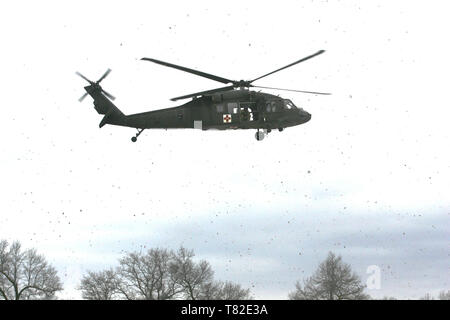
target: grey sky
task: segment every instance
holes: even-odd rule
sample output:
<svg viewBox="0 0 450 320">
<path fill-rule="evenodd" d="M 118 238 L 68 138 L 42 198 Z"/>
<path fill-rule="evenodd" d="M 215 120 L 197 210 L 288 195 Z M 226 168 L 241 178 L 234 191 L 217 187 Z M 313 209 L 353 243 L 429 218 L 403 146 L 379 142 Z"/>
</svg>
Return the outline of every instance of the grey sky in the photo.
<svg viewBox="0 0 450 320">
<path fill-rule="evenodd" d="M 75 1 L 71 3 L 18 1 L 5 5 L 0 21 L 3 32 L 0 82 L 2 89 L 1 162 L 0 239 L 20 240 L 25 247 L 35 247 L 57 266 L 66 288 L 60 297 L 81 297 L 75 288 L 83 271 L 113 266 L 123 252 L 158 246 L 176 249 L 180 244 L 195 250 L 197 257 L 211 261 L 218 279 L 236 281 L 250 287 L 257 298 L 285 299 L 297 280 L 310 275 L 330 250 L 341 255 L 365 279 L 368 265 L 378 265 L 382 271 L 381 289 L 368 292 L 374 296 L 416 297 L 449 289 L 450 179 L 448 74 L 450 49 L 444 40 L 449 26 L 445 1 L 345 2 L 308 1 L 260 2 L 244 5 L 240 1 L 212 5 L 209 1 L 169 2 L 157 6 L 137 1 L 122 5 L 102 2 Z M 289 93 L 281 94 L 312 114 L 312 120 L 305 125 L 270 134 L 263 142 L 257 142 L 252 131 L 202 132 L 195 130 L 145 131 L 136 144 L 130 143 L 133 129 L 108 126 L 97 128 L 101 118 L 94 110 L 90 97 L 78 104 L 85 82 L 73 73 L 79 71 L 94 81 L 108 68 L 114 70 L 101 85 L 118 98 L 114 102 L 126 114 L 179 105 L 168 98 L 215 87 L 215 82 L 139 60 L 143 56 L 164 60 L 233 79 L 251 79 L 322 49 L 327 53 L 262 80 L 257 84 L 305 90 L 332 92 L 332 97 Z"/>
</svg>

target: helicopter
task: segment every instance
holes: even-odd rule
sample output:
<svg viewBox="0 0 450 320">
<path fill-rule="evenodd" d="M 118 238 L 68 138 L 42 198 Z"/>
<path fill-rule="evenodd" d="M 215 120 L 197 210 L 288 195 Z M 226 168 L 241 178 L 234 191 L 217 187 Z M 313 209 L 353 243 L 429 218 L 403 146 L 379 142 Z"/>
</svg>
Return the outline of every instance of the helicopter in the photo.
<svg viewBox="0 0 450 320">
<path fill-rule="evenodd" d="M 170 99 L 174 101 L 192 98 L 189 102 L 179 106 L 134 114 L 126 115 L 112 103 L 116 98 L 99 85 L 111 73 L 110 68 L 94 83 L 79 72 L 75 73 L 90 84 L 84 87 L 86 93 L 79 99 L 81 103 L 88 94 L 93 98 L 94 107 L 96 111 L 104 116 L 99 125 L 101 129 L 105 124 L 130 127 L 137 129 L 136 135 L 131 138 L 134 143 L 145 129 L 162 129 L 191 128 L 204 130 L 215 129 L 221 130 L 232 129 L 256 129 L 255 137 L 258 142 L 262 140 L 274 129 L 278 129 L 281 133 L 285 128 L 307 123 L 311 118 L 311 114 L 294 104 L 291 100 L 259 91 L 253 91 L 249 88 L 256 88 L 287 91 L 306 93 L 318 95 L 329 95 L 329 93 L 277 88 L 253 85 L 253 82 L 324 53 L 324 49 L 276 70 L 250 80 L 232 80 L 159 60 L 144 57 L 140 60 L 148 61 L 168 67 L 173 68 L 225 84 L 227 86 L 180 96 Z"/>
</svg>

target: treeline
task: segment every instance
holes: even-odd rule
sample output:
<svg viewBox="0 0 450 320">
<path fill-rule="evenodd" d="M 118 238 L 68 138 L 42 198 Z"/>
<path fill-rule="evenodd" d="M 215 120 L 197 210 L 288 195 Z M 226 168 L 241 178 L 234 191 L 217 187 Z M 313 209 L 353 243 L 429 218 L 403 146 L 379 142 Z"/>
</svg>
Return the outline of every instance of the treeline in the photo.
<svg viewBox="0 0 450 320">
<path fill-rule="evenodd" d="M 214 273 L 210 264 L 204 260 L 197 262 L 193 261 L 194 251 L 181 247 L 177 252 L 158 248 L 149 250 L 145 253 L 128 253 L 119 260 L 119 266 L 114 269 L 110 269 L 97 272 L 89 272 L 84 275 L 78 288 L 82 293 L 83 299 L 98 300 L 124 299 L 131 300 L 164 300 L 175 299 L 198 300 L 248 300 L 252 298 L 249 289 L 244 289 L 237 283 L 216 281 L 214 277 Z"/>
<path fill-rule="evenodd" d="M 88 271 L 83 276 L 77 288 L 81 293 L 83 299 L 94 300 L 111 300 L 116 299 L 139 300 L 172 300 L 176 299 L 197 300 L 253 300 L 251 290 L 233 282 L 216 280 L 210 263 L 204 260 L 194 262 L 194 251 L 181 247 L 176 251 L 160 248 L 153 248 L 144 253 L 132 252 L 126 253 L 120 258 L 116 267 L 98 271 Z M 6 240 L 0 240 L 0 300 L 47 299 L 56 299 L 56 293 L 63 290 L 63 286 L 55 268 L 48 263 L 44 256 L 38 254 L 35 249 L 22 250 L 19 242 L 14 242 L 10 245 Z M 343 262 L 341 257 L 330 252 L 327 257 L 318 267 L 312 276 L 296 283 L 295 290 L 288 294 L 288 298 L 294 300 L 353 300 L 372 299 L 364 292 L 366 287 L 356 273 L 352 272 L 350 265 Z M 443 291 L 435 299 L 446 300 L 450 300 L 450 291 Z M 435 298 L 427 294 L 420 299 L 431 300 Z M 383 299 L 393 300 L 395 297 L 384 297 Z"/>
</svg>

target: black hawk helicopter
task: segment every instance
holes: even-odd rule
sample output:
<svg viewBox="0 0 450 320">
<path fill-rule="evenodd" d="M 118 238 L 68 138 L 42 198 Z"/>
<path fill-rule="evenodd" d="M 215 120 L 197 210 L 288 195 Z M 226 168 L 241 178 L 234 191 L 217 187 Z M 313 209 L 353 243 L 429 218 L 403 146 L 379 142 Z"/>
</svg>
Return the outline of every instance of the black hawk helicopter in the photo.
<svg viewBox="0 0 450 320">
<path fill-rule="evenodd" d="M 308 122 L 311 118 L 311 114 L 293 104 L 291 100 L 270 94 L 248 90 L 251 88 L 257 88 L 289 91 L 314 94 L 328 95 L 328 93 L 306 91 L 258 86 L 251 84 L 257 80 L 322 54 L 325 50 L 321 50 L 315 53 L 269 73 L 248 81 L 241 80 L 237 81 L 150 58 L 142 58 L 141 60 L 150 61 L 165 66 L 173 68 L 226 84 L 227 86 L 219 88 L 176 97 L 170 100 L 174 101 L 191 98 L 192 100 L 180 106 L 141 113 L 128 115 L 123 114 L 111 101 L 116 98 L 101 88 L 100 83 L 112 70 L 108 69 L 98 81 L 93 82 L 78 72 L 75 73 L 90 83 L 84 88 L 87 92 L 79 99 L 80 103 L 88 94 L 93 98 L 95 111 L 104 116 L 99 125 L 100 129 L 106 124 L 137 128 L 137 134 L 130 139 L 135 143 L 138 137 L 145 129 L 156 128 L 162 129 L 183 128 L 194 128 L 203 130 L 214 129 L 224 130 L 229 129 L 257 129 L 255 136 L 259 142 L 273 129 L 284 130 L 284 128 L 298 125 Z"/>
</svg>

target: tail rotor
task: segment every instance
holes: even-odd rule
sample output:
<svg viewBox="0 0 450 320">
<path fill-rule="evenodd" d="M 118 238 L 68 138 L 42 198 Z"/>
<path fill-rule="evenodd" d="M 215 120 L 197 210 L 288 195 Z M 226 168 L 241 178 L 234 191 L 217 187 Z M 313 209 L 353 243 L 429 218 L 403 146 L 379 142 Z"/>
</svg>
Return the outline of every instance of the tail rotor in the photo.
<svg viewBox="0 0 450 320">
<path fill-rule="evenodd" d="M 101 92 L 107 97 L 112 100 L 115 100 L 115 97 L 109 93 L 102 89 L 101 85 L 100 87 L 100 82 L 106 78 L 109 74 L 111 71 L 111 69 L 109 69 L 95 82 L 94 82 L 90 80 L 79 72 L 76 72 L 76 74 L 85 80 L 91 85 L 87 87 L 85 87 L 86 91 L 84 95 L 79 98 L 79 102 L 82 102 L 87 95 L 88 95 L 90 91 L 94 90 L 98 90 Z"/>
</svg>

